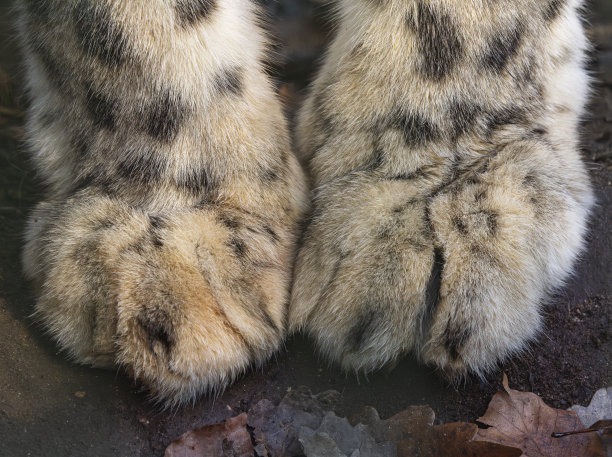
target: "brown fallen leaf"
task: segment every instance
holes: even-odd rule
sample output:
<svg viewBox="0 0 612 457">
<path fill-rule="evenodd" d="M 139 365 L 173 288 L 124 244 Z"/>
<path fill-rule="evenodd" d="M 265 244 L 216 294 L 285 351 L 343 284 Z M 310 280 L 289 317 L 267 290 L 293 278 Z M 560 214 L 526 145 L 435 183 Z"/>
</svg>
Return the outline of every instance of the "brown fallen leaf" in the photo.
<svg viewBox="0 0 612 457">
<path fill-rule="evenodd" d="M 361 421 L 370 427 L 377 442 L 392 441 L 396 443 L 398 457 L 492 457 L 518 457 L 522 455 L 522 450 L 515 447 L 493 443 L 473 441 L 478 429 L 476 424 L 456 423 L 434 426 L 435 413 L 429 406 L 413 406 L 385 421 L 380 420 L 374 409 L 368 409 L 359 417 L 353 417 L 352 422 Z"/>
<path fill-rule="evenodd" d="M 575 412 L 554 409 L 546 405 L 537 395 L 509 389 L 507 376 L 504 374 L 503 385 L 506 392 L 499 392 L 494 395 L 484 416 L 477 420 L 491 428 L 478 430 L 475 439 L 479 441 L 483 441 L 518 447 L 522 449 L 524 457 L 605 457 L 605 452 L 599 439 L 595 434 L 582 434 L 572 435 L 561 438 L 555 438 L 551 435 L 560 430 L 566 432 L 578 431 L 585 428 Z"/>
<path fill-rule="evenodd" d="M 612 435 L 612 420 L 602 420 L 595 423 L 590 427 L 582 430 L 566 432 L 555 432 L 551 435 L 555 438 L 560 438 L 572 435 L 582 434 L 589 433 L 593 433 L 597 432 L 601 435 Z"/>
<path fill-rule="evenodd" d="M 177 440 L 172 442 L 166 450 L 165 457 L 253 457 L 254 452 L 249 432 L 246 428 L 247 422 L 247 415 L 244 413 L 236 417 L 230 419 L 223 423 L 208 426 L 185 433 Z"/>
<path fill-rule="evenodd" d="M 588 428 L 583 430 L 568 432 L 555 432 L 552 436 L 556 438 L 563 438 L 572 435 L 591 433 L 591 434 L 595 433 L 599 436 L 607 457 L 612 457 L 612 420 L 602 420 L 595 423 Z"/>
</svg>

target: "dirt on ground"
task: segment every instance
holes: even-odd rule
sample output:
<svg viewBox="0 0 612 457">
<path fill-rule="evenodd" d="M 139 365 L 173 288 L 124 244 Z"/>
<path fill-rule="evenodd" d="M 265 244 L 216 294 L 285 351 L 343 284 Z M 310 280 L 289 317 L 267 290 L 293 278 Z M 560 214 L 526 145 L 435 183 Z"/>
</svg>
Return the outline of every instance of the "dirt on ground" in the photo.
<svg viewBox="0 0 612 457">
<path fill-rule="evenodd" d="M 345 374 L 318 357 L 310 341 L 300 336 L 290 339 L 283 350 L 263 368 L 249 372 L 216 398 L 203 398 L 193 406 L 170 412 L 162 412 L 122 373 L 96 370 L 71 364 L 30 318 L 34 301 L 32 290 L 21 274 L 20 253 L 25 220 L 30 209 L 43 195 L 22 145 L 25 102 L 21 90 L 22 75 L 12 29 L 13 14 L 7 0 L 0 0 L 0 336 L 0 456 L 127 456 L 160 457 L 168 444 L 186 431 L 238 415 L 263 398 L 278 402 L 288 390 L 305 384 L 315 393 L 334 388 L 343 394 L 342 414 L 349 415 L 371 404 L 386 418 L 411 405 L 430 404 L 436 412 L 438 422 L 473 421 L 483 414 L 492 395 L 501 387 L 502 373 L 507 373 L 512 388 L 538 393 L 549 405 L 559 408 L 588 403 L 596 390 L 612 384 L 612 231 L 612 3 L 607 0 L 592 1 L 589 30 L 595 46 L 590 63 L 595 81 L 590 113 L 584 123 L 583 150 L 590 169 L 598 203 L 594 211 L 586 251 L 578 263 L 574 275 L 545 308 L 546 320 L 543 333 L 529 351 L 511 360 L 485 379 L 470 379 L 458 386 L 450 386 L 432 370 L 409 358 L 402 361 L 393 370 L 377 373 L 367 379 Z M 290 117 L 294 114 L 332 30 L 324 8 L 304 0 L 262 1 L 272 14 L 270 25 L 278 38 L 272 69 Z"/>
</svg>

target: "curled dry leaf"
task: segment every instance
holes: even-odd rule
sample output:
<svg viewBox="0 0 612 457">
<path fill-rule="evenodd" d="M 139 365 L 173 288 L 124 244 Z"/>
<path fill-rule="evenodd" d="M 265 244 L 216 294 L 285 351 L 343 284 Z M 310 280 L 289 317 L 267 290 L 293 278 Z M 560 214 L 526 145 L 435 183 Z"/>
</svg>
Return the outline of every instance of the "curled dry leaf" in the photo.
<svg viewBox="0 0 612 457">
<path fill-rule="evenodd" d="M 249 432 L 246 427 L 247 423 L 247 415 L 243 413 L 239 416 L 230 419 L 223 423 L 204 427 L 184 434 L 177 440 L 171 443 L 165 453 L 165 457 L 253 457 L 254 452 Z"/>
<path fill-rule="evenodd" d="M 504 374 L 503 384 L 505 391 L 496 393 L 490 403 L 487 412 L 478 421 L 491 427 L 478 431 L 475 439 L 483 441 L 518 447 L 522 448 L 524 457 L 605 457 L 605 452 L 597 434 L 579 434 L 558 438 L 552 437 L 553 433 L 561 431 L 566 432 L 578 431 L 585 428 L 575 412 L 554 409 L 548 406 L 535 394 L 516 391 L 509 388 L 507 378 Z"/>
</svg>

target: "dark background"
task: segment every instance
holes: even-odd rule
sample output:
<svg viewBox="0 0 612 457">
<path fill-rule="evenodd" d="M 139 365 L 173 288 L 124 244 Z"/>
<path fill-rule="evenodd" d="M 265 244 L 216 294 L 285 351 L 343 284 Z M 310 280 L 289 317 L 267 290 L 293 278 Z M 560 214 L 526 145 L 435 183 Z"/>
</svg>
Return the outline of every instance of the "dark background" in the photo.
<svg viewBox="0 0 612 457">
<path fill-rule="evenodd" d="M 217 399 L 202 398 L 195 406 L 171 413 L 158 411 L 124 374 L 71 365 L 28 316 L 33 310 L 32 290 L 21 275 L 20 254 L 24 222 L 29 210 L 42 196 L 22 148 L 24 104 L 20 86 L 19 56 L 13 39 L 11 1 L 0 0 L 0 456 L 114 456 L 162 456 L 168 443 L 187 430 L 239 414 L 264 397 L 277 402 L 289 388 L 306 385 L 315 393 L 332 388 L 343 392 L 346 415 L 372 404 L 385 418 L 413 404 L 431 404 L 442 423 L 458 420 L 473 421 L 484 412 L 491 396 L 501 384 L 502 371 L 508 374 L 511 387 L 536 392 L 554 407 L 566 408 L 575 403 L 587 404 L 597 388 L 612 385 L 611 355 L 612 209 L 612 0 L 596 0 L 589 5 L 590 35 L 595 44 L 590 65 L 596 79 L 589 117 L 584 122 L 583 146 L 599 201 L 592 220 L 587 251 L 577 266 L 575 275 L 546 308 L 547 318 L 543 335 L 527 354 L 511 360 L 484 382 L 470 380 L 456 388 L 447 385 L 430 369 L 406 358 L 393 371 L 378 373 L 365 380 L 346 375 L 317 358 L 310 343 L 300 336 L 290 340 L 276 358 L 259 370 L 249 372 Z M 326 41 L 329 22 L 324 19 L 324 8 L 303 0 L 261 1 L 271 13 L 271 26 L 277 38 L 277 61 L 272 68 L 290 117 L 300 101 Z"/>
</svg>

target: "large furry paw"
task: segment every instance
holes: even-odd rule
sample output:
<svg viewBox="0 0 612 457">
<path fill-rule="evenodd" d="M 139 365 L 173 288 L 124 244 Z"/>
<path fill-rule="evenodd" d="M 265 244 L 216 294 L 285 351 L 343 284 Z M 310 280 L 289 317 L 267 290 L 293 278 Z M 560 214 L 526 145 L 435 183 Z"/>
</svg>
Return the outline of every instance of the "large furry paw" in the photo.
<svg viewBox="0 0 612 457">
<path fill-rule="evenodd" d="M 209 205 L 181 211 L 151 214 L 131 208 L 117 201 L 85 191 L 63 203 L 41 203 L 31 217 L 25 256 L 26 272 L 41 286 L 35 314 L 55 340 L 79 362 L 100 366 L 120 365 L 148 387 L 156 398 L 170 406 L 193 400 L 198 393 L 222 388 L 250 365 L 263 363 L 277 348 L 284 337 L 293 242 L 292 227 L 229 206 Z"/>
<path fill-rule="evenodd" d="M 591 192 L 578 166 L 561 163 L 546 143 L 525 141 L 502 147 L 483 158 L 423 167 L 416 173 L 391 178 L 375 170 L 359 171 L 321 186 L 317 191 L 314 214 L 298 256 L 290 313 L 290 324 L 294 330 L 303 329 L 313 336 L 322 352 L 349 370 L 371 371 L 392 362 L 410 351 L 454 378 L 470 372 L 482 373 L 535 337 L 541 322 L 540 303 L 565 278 L 582 244 Z"/>
</svg>

